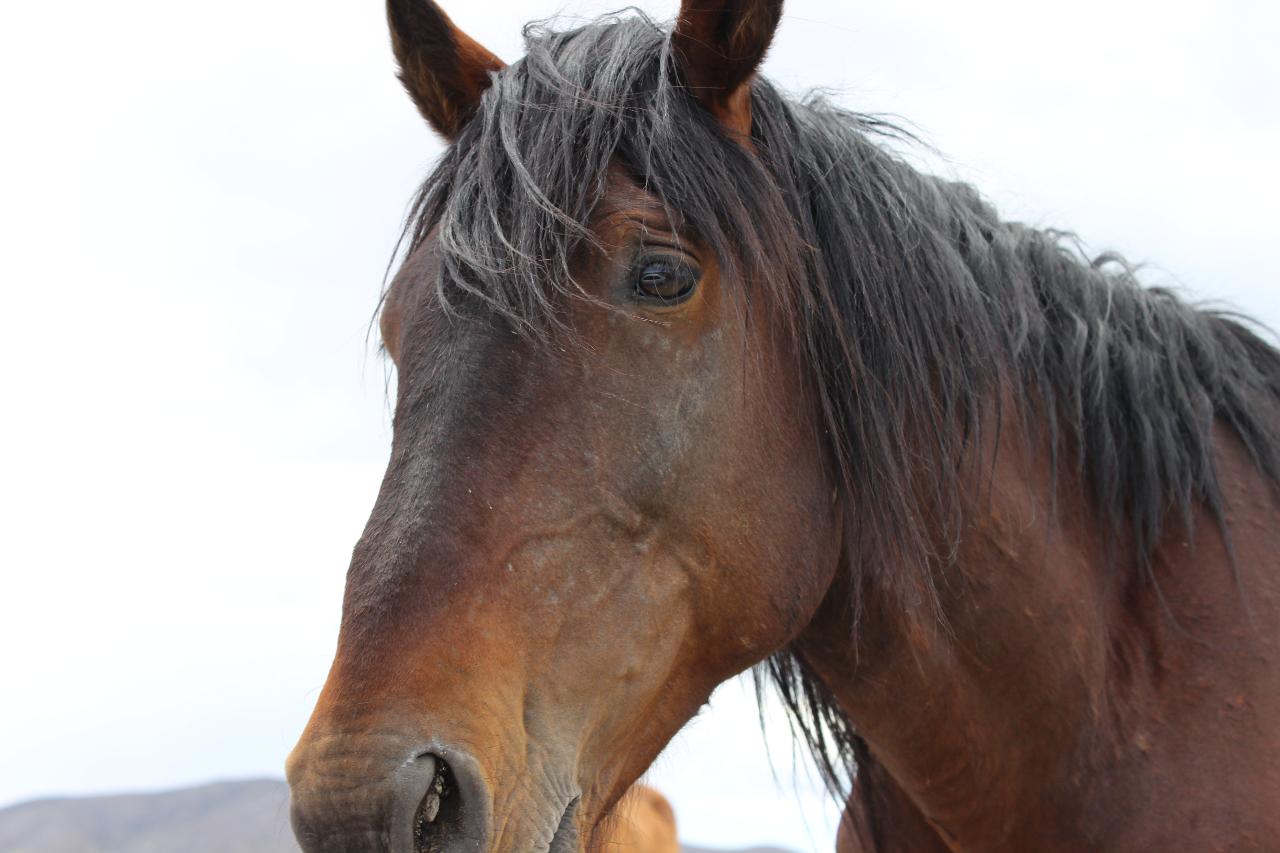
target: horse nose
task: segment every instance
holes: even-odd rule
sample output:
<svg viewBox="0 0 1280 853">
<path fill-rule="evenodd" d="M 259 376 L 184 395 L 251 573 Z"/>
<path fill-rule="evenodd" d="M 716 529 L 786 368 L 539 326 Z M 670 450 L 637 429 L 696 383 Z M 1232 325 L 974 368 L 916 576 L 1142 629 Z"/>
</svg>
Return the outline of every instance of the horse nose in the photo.
<svg viewBox="0 0 1280 853">
<path fill-rule="evenodd" d="M 422 753 L 402 767 L 396 783 L 398 807 L 391 816 L 391 834 L 401 842 L 392 846 L 393 853 L 466 853 L 486 849 L 488 842 L 490 796 L 475 761 L 463 753 L 443 750 L 442 753 Z"/>
<path fill-rule="evenodd" d="M 415 752 L 380 774 L 365 762 L 353 763 L 354 752 L 347 746 L 320 757 L 295 754 L 290 763 L 291 817 L 295 834 L 305 853 L 476 853 L 487 848 L 490 818 L 489 793 L 474 759 L 459 751 L 432 746 Z"/>
</svg>

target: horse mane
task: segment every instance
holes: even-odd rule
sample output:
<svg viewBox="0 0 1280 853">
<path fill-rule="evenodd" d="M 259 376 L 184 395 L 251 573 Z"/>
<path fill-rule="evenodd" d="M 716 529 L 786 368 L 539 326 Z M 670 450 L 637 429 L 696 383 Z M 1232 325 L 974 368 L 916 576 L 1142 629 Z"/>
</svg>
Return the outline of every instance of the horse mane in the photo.
<svg viewBox="0 0 1280 853">
<path fill-rule="evenodd" d="M 523 335 L 540 340 L 562 332 L 563 299 L 584 298 L 573 277 L 571 259 L 592 237 L 587 225 L 612 167 L 619 166 L 678 215 L 717 255 L 742 304 L 780 316 L 796 339 L 846 505 L 856 512 L 847 559 L 853 572 L 873 573 L 892 586 L 907 572 L 928 590 L 933 568 L 950 559 L 961 532 L 966 457 L 986 430 L 998 428 L 991 404 L 1010 391 L 1030 427 L 1044 429 L 1055 462 L 1078 468 L 1101 525 L 1134 556 L 1121 561 L 1137 582 L 1150 581 L 1152 554 L 1171 516 L 1189 525 L 1196 509 L 1204 505 L 1226 533 L 1224 496 L 1215 471 L 1212 427 L 1225 424 L 1271 483 L 1280 482 L 1280 448 L 1274 418 L 1280 395 L 1280 354 L 1235 317 L 1190 305 L 1168 291 L 1142 288 L 1133 269 L 1114 254 L 1088 260 L 1071 235 L 1004 221 L 971 187 L 918 172 L 893 150 L 903 135 L 883 119 L 843 110 L 819 98 L 792 100 L 761 79 L 752 93 L 754 154 L 745 151 L 674 81 L 667 29 L 638 13 L 559 32 L 538 24 L 526 28 L 527 55 L 494 77 L 475 117 L 446 152 L 414 201 L 406 234 L 410 249 L 436 233 L 443 261 L 437 295 L 456 311 L 473 305 L 494 313 Z M 805 661 L 783 650 L 766 667 L 828 780 L 837 787 L 867 750 Z"/>
</svg>

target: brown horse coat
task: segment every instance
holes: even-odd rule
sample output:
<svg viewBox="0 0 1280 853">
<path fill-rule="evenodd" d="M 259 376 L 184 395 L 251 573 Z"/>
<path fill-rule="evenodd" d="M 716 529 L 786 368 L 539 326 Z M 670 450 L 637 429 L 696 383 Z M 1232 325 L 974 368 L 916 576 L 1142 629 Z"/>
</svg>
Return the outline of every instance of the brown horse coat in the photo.
<svg viewBox="0 0 1280 853">
<path fill-rule="evenodd" d="M 616 851 L 620 853 L 680 853 L 674 810 L 669 802 L 659 791 L 647 786 L 636 783 L 627 793 L 620 802 L 611 821 L 607 823 L 607 839 L 599 848 L 604 851 Z"/>
<path fill-rule="evenodd" d="M 610 18 L 564 33 L 530 30 L 526 57 L 508 66 L 458 31 L 433 1 L 390 0 L 393 45 L 413 102 L 451 143 L 414 206 L 404 262 L 386 294 L 380 328 L 398 377 L 393 450 L 377 502 L 351 560 L 334 665 L 289 765 L 295 830 L 306 853 L 573 853 L 592 848 L 624 793 L 723 680 L 762 664 L 833 784 L 857 777 L 842 845 L 880 851 L 1280 850 L 1280 354 L 1242 322 L 1143 287 L 1123 262 L 1084 259 L 1062 235 L 1004 221 L 972 189 L 920 173 L 892 150 L 883 120 L 788 98 L 755 76 L 782 12 L 779 0 L 686 0 L 673 30 L 637 16 Z"/>
</svg>

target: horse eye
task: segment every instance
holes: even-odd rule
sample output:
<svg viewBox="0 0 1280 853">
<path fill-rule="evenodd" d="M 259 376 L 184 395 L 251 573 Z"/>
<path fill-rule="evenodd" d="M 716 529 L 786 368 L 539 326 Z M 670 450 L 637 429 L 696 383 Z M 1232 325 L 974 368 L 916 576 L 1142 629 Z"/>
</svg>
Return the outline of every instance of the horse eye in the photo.
<svg viewBox="0 0 1280 853">
<path fill-rule="evenodd" d="M 699 273 L 689 265 L 668 259 L 650 260 L 642 261 L 636 268 L 634 280 L 634 287 L 636 295 L 640 300 L 665 305 L 675 305 L 687 299 L 695 290 L 699 279 Z"/>
</svg>

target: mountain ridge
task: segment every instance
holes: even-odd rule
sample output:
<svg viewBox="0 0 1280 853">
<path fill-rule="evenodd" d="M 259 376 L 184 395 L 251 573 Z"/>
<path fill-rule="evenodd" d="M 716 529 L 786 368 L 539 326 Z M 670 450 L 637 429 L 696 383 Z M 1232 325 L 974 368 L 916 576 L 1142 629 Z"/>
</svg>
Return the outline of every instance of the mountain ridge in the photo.
<svg viewBox="0 0 1280 853">
<path fill-rule="evenodd" d="M 4 853 L 300 853 L 289 824 L 287 785 L 279 779 L 259 778 L 216 782 L 172 790 L 73 797 L 47 797 L 0 808 L 0 850 Z M 790 853 L 775 847 L 752 847 L 732 853 Z M 716 849 L 684 845 L 681 853 L 729 853 Z"/>
</svg>

